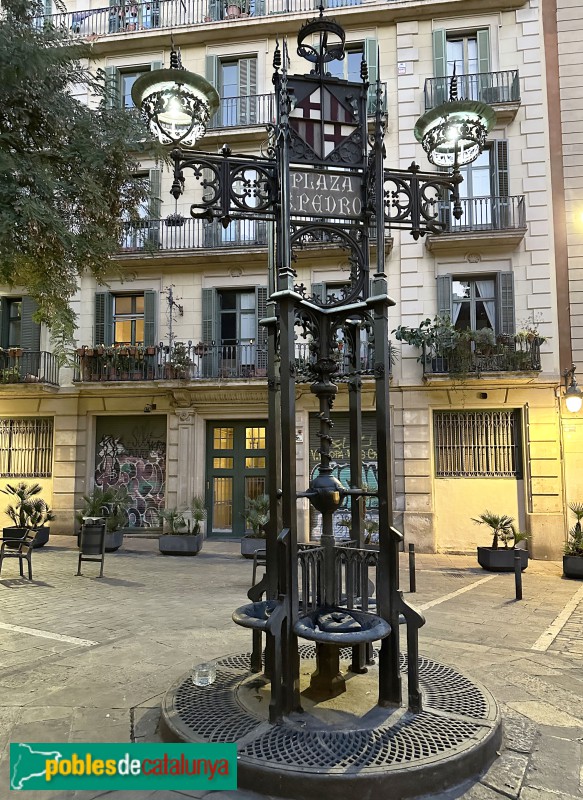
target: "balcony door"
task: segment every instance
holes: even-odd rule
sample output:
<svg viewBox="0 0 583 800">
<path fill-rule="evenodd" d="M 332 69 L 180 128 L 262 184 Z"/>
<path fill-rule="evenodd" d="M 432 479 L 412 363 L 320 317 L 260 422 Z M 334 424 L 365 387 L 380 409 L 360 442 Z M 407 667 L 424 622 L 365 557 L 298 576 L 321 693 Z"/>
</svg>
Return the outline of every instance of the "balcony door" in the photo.
<svg viewBox="0 0 583 800">
<path fill-rule="evenodd" d="M 214 421 L 207 424 L 207 477 L 206 481 L 209 535 L 240 537 L 246 532 L 244 513 L 247 500 L 266 493 L 267 458 L 266 443 L 266 420 L 236 421 Z"/>
<path fill-rule="evenodd" d="M 436 29 L 433 33 L 434 75 L 437 80 L 432 105 L 437 105 L 445 101 L 449 95 L 450 85 L 449 78 L 455 73 L 458 78 L 458 93 L 460 98 L 479 100 L 484 90 L 490 86 L 491 52 L 489 28 L 470 31 L 448 31 L 444 29 Z"/>
<path fill-rule="evenodd" d="M 205 65 L 206 77 L 217 90 L 221 99 L 218 115 L 212 121 L 212 127 L 233 127 L 257 124 L 257 59 L 255 55 L 242 57 L 222 58 L 212 55 L 207 55 Z"/>
</svg>

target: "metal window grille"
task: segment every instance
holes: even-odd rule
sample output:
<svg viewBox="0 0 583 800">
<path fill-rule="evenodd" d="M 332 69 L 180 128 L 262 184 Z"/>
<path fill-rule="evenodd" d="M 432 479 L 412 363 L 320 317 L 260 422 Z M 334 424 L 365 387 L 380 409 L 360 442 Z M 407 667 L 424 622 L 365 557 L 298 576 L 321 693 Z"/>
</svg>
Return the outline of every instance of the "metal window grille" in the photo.
<svg viewBox="0 0 583 800">
<path fill-rule="evenodd" d="M 52 473 L 53 429 L 53 420 L 49 418 L 31 419 L 15 419 L 5 418 L 0 420 L 0 478 L 35 478 L 50 477 Z"/>
<path fill-rule="evenodd" d="M 436 477 L 522 477 L 522 463 L 520 443 L 520 415 L 518 411 L 488 411 L 460 412 L 438 411 L 434 412 L 434 433 Z"/>
</svg>

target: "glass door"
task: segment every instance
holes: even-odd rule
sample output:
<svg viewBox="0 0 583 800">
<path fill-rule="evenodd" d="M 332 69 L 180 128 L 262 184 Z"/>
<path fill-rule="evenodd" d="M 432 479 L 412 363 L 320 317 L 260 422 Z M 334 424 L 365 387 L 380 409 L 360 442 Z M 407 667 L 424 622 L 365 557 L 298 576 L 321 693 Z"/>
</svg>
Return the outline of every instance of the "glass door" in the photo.
<svg viewBox="0 0 583 800">
<path fill-rule="evenodd" d="M 246 533 L 244 515 L 246 501 L 266 492 L 266 421 L 217 422 L 208 422 L 207 435 L 207 507 L 209 511 L 208 530 L 210 535 L 239 537 Z"/>
</svg>

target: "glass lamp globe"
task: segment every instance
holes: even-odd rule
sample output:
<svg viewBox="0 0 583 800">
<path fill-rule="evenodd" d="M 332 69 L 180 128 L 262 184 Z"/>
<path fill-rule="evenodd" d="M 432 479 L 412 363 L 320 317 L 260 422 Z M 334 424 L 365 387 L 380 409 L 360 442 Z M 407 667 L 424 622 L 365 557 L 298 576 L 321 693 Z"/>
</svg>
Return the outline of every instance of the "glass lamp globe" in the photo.
<svg viewBox="0 0 583 800">
<path fill-rule="evenodd" d="M 576 382 L 574 380 L 566 391 L 565 400 L 566 406 L 569 412 L 576 413 L 580 411 L 583 404 L 583 395 Z"/>
<path fill-rule="evenodd" d="M 174 51 L 171 57 L 172 68 L 156 70 L 144 74 L 133 84 L 131 93 L 133 102 L 140 111 L 143 119 L 149 129 L 162 143 L 177 146 L 193 147 L 198 140 L 204 136 L 209 119 L 218 110 L 220 102 L 218 93 L 206 79 L 181 67 L 179 58 Z"/>
<path fill-rule="evenodd" d="M 418 119 L 414 129 L 415 137 L 422 145 L 430 162 L 436 166 L 455 169 L 475 160 L 483 150 L 488 132 L 492 129 L 496 120 L 495 111 L 489 106 L 481 102 L 454 98 L 430 110 Z"/>
</svg>

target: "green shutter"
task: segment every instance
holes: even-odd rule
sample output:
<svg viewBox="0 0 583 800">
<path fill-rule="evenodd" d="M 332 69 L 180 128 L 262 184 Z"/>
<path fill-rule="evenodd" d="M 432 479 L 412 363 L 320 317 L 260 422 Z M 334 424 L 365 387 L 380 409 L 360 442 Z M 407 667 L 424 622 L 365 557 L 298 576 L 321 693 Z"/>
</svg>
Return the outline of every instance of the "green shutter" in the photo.
<svg viewBox="0 0 583 800">
<path fill-rule="evenodd" d="M 144 346 L 154 346 L 156 343 L 156 321 L 155 317 L 156 309 L 156 292 L 151 290 L 144 290 Z"/>
<path fill-rule="evenodd" d="M 202 377 L 218 377 L 218 362 L 219 342 L 217 341 L 218 325 L 218 298 L 216 289 L 202 289 L 202 340 L 204 344 L 210 345 L 214 345 L 211 350 L 203 355 L 202 362 Z"/>
<path fill-rule="evenodd" d="M 325 287 L 324 283 L 312 283 L 311 288 L 312 294 L 316 297 L 322 302 L 324 301 L 325 297 Z"/>
<path fill-rule="evenodd" d="M 451 276 L 437 276 L 437 313 L 439 316 L 452 318 L 452 281 Z"/>
<path fill-rule="evenodd" d="M 53 4 L 52 0 L 44 0 L 44 15 L 47 16 L 51 16 L 53 13 Z"/>
<path fill-rule="evenodd" d="M 513 272 L 499 272 L 497 275 L 497 303 L 498 307 L 497 322 L 497 333 L 503 334 L 514 335 L 515 331 L 514 297 L 513 284 Z"/>
<path fill-rule="evenodd" d="M 434 89 L 431 107 L 439 105 L 447 100 L 448 94 L 447 65 L 446 61 L 447 45 L 445 29 L 435 29 L 433 32 L 433 72 L 435 80 L 434 83 Z"/>
<path fill-rule="evenodd" d="M 224 4 L 223 0 L 208 0 L 208 16 L 210 21 L 218 21 L 223 19 L 224 13 Z"/>
<path fill-rule="evenodd" d="M 509 227 L 511 220 L 510 216 L 511 208 L 509 198 L 508 143 L 506 140 L 497 140 L 492 149 L 492 194 L 499 199 L 493 200 L 493 222 L 498 230 L 504 230 Z"/>
<path fill-rule="evenodd" d="M 120 102 L 118 71 L 116 67 L 110 66 L 106 66 L 104 71 L 105 73 L 105 106 L 109 109 L 116 107 Z"/>
<path fill-rule="evenodd" d="M 213 55 L 206 55 L 205 60 L 205 78 L 214 86 L 217 91 L 219 91 L 219 61 L 217 56 Z"/>
<path fill-rule="evenodd" d="M 368 77 L 369 85 L 367 107 L 367 112 L 370 116 L 375 113 L 376 95 L 376 82 L 378 74 L 378 43 L 376 39 L 372 38 L 364 40 L 364 56 L 368 69 Z"/>
<path fill-rule="evenodd" d="M 259 374 L 267 374 L 267 355 L 268 333 L 267 328 L 259 323 L 260 320 L 266 318 L 267 314 L 267 307 L 268 291 L 267 287 L 256 287 L 257 332 L 257 350 L 256 365 L 257 369 L 263 371 Z"/>
<path fill-rule="evenodd" d="M 95 316 L 94 325 L 95 345 L 111 345 L 113 340 L 112 298 L 109 292 L 96 292 L 95 297 Z"/>
<path fill-rule="evenodd" d="M 8 305 L 8 300 L 5 296 L 0 299 L 0 347 L 6 348 L 8 346 L 9 330 Z"/>
<path fill-rule="evenodd" d="M 26 296 L 22 298 L 21 313 L 21 338 L 20 345 L 25 350 L 36 352 L 40 352 L 40 325 L 33 320 L 33 315 L 38 308 L 37 303 L 31 298 Z"/>
<path fill-rule="evenodd" d="M 164 66 L 162 61 L 156 61 L 155 62 L 151 62 L 150 66 L 150 70 L 153 71 L 163 69 Z"/>
<path fill-rule="evenodd" d="M 265 0 L 255 0 L 254 16 L 264 16 L 266 12 L 265 9 Z"/>
<path fill-rule="evenodd" d="M 490 35 L 489 28 L 477 30 L 478 71 L 480 73 L 488 73 L 491 71 L 490 50 Z"/>
</svg>

